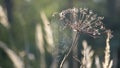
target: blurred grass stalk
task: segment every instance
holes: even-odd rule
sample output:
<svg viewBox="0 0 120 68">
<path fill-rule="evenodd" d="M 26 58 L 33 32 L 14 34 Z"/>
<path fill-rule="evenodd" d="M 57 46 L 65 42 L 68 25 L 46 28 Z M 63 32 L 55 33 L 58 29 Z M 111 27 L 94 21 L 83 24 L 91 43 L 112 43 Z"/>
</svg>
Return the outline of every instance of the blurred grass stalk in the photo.
<svg viewBox="0 0 120 68">
<path fill-rule="evenodd" d="M 41 27 L 40 23 L 39 25 L 38 23 L 36 26 L 36 43 L 41 55 L 40 60 L 40 68 L 46 68 L 46 66 L 45 63 L 46 65 L 45 59 L 45 55 L 44 44 L 43 37 L 42 32 L 43 34 Z"/>
<path fill-rule="evenodd" d="M 87 42 L 85 41 L 84 40 L 82 46 L 83 44 L 83 50 L 81 51 L 83 56 L 82 60 L 81 60 L 74 56 L 73 57 L 76 61 L 80 63 L 80 68 L 92 68 L 93 67 L 92 65 L 94 62 L 93 61 L 94 57 L 93 59 L 94 51 L 90 48 L 92 47 L 88 46 Z M 110 60 L 110 44 L 109 43 L 111 35 L 111 31 L 107 31 L 107 35 L 106 44 L 105 51 L 104 62 L 101 63 L 103 63 L 101 66 L 100 61 L 98 56 L 95 57 L 95 64 L 96 68 L 112 68 L 113 64 L 113 60 Z"/>
<path fill-rule="evenodd" d="M 15 68 L 24 68 L 24 63 L 22 59 L 12 50 L 8 48 L 6 44 L 1 41 L 0 42 L 0 48 L 3 49 L 4 53 L 5 51 L 6 53 L 13 63 Z M 0 23 L 7 29 L 11 28 L 10 27 L 10 25 L 8 21 L 7 15 L 5 11 L 1 5 L 0 6 Z"/>
<path fill-rule="evenodd" d="M 4 53 L 5 51 L 6 53 L 13 63 L 15 68 L 24 68 L 24 63 L 22 59 L 21 61 L 21 58 L 12 50 L 8 48 L 6 44 L 0 41 L 0 48 L 3 49 Z"/>
<path fill-rule="evenodd" d="M 40 16 L 42 20 L 42 22 L 44 26 L 40 26 L 42 25 L 38 23 L 36 26 L 36 43 L 41 55 L 40 60 L 40 68 L 46 68 L 47 66 L 45 58 L 45 51 L 44 38 L 44 36 L 46 41 L 48 45 L 47 49 L 49 53 L 50 52 L 51 52 L 52 47 L 53 49 L 54 44 L 53 39 L 51 26 L 49 25 L 50 23 L 46 15 L 43 11 L 40 11 Z M 44 35 L 43 32 L 42 27 L 44 29 L 45 33 Z M 53 67 L 55 65 L 54 63 Z"/>
<path fill-rule="evenodd" d="M 89 47 L 86 41 L 83 41 L 82 46 L 83 44 L 83 50 L 81 51 L 83 56 L 81 63 L 82 61 L 82 63 L 80 67 L 81 68 L 91 68 L 92 66 L 93 60 L 92 56 L 93 58 L 94 52 L 91 48 L 90 45 Z"/>
<path fill-rule="evenodd" d="M 40 11 L 40 15 L 44 25 L 45 37 L 46 40 L 49 46 L 48 48 L 47 48 L 50 53 L 51 49 L 52 48 L 54 47 L 54 43 L 52 34 L 52 30 L 50 24 L 50 23 L 45 13 L 43 12 L 45 11 Z"/>
<path fill-rule="evenodd" d="M 7 16 L 5 11 L 1 5 L 0 6 L 0 22 L 5 28 L 9 29 L 10 28 L 10 24 L 9 24 Z"/>
</svg>

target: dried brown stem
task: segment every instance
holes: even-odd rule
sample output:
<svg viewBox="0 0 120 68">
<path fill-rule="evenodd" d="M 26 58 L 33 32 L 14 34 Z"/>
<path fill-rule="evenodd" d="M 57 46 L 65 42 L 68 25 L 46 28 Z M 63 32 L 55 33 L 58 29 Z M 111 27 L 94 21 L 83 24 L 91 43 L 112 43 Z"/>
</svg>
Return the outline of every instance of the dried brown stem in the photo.
<svg viewBox="0 0 120 68">
<path fill-rule="evenodd" d="M 74 39 L 72 43 L 72 45 L 67 53 L 67 55 L 66 53 L 60 64 L 60 68 L 62 68 L 65 61 L 71 52 L 73 48 L 77 46 L 77 41 L 79 37 L 79 32 L 76 32 L 75 38 Z"/>
</svg>

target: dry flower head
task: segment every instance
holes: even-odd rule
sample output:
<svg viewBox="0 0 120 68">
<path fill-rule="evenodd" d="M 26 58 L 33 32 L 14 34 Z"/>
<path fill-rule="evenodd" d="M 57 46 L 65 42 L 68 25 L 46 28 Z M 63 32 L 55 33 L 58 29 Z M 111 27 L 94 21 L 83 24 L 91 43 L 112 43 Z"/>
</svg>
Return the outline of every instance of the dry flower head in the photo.
<svg viewBox="0 0 120 68">
<path fill-rule="evenodd" d="M 86 33 L 94 37 L 97 36 L 101 35 L 101 32 L 105 31 L 105 28 L 102 22 L 102 20 L 105 18 L 103 17 L 96 16 L 98 15 L 93 12 L 93 11 L 86 8 L 78 8 L 80 9 L 76 8 L 72 8 L 72 9 L 63 10 L 63 11 L 59 13 L 60 20 L 64 25 L 65 27 L 69 27 L 75 31 L 77 31 L 81 33 Z"/>
</svg>

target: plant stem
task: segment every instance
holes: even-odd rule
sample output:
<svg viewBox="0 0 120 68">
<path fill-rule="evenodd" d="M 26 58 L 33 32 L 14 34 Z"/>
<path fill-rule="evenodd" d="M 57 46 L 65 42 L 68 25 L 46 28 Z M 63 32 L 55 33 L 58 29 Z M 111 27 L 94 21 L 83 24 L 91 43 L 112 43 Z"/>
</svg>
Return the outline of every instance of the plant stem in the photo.
<svg viewBox="0 0 120 68">
<path fill-rule="evenodd" d="M 77 31 L 73 41 L 72 44 L 72 45 L 69 50 L 67 54 L 65 55 L 60 64 L 60 68 L 62 68 L 64 63 L 66 59 L 69 55 L 71 52 L 73 48 L 77 46 L 77 41 L 79 37 L 79 32 Z"/>
</svg>

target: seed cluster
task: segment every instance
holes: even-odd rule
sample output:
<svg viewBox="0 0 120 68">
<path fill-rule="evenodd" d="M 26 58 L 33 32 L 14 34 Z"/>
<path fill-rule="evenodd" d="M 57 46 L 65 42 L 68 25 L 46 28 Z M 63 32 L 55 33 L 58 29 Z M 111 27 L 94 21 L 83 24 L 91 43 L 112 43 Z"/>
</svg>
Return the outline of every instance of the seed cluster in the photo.
<svg viewBox="0 0 120 68">
<path fill-rule="evenodd" d="M 97 36 L 101 35 L 101 32 L 104 31 L 105 31 L 105 27 L 103 25 L 102 20 L 105 18 L 103 17 L 96 16 L 98 15 L 93 12 L 93 11 L 86 8 L 78 8 L 80 9 L 76 8 L 72 8 L 72 9 L 63 10 L 63 11 L 59 13 L 60 20 L 60 22 L 61 20 L 64 25 L 65 26 L 69 27 L 75 31 L 81 32 L 82 33 L 86 33 L 92 36 Z"/>
</svg>

